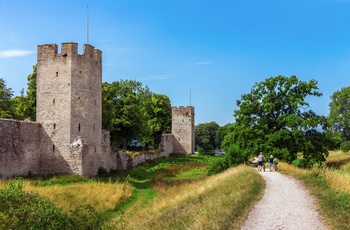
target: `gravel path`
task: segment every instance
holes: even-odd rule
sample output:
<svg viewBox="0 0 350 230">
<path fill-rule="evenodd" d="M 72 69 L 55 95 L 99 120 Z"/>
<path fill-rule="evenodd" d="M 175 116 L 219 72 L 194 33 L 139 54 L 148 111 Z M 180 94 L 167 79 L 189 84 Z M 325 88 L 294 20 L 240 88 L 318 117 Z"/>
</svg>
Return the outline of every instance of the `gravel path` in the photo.
<svg viewBox="0 0 350 230">
<path fill-rule="evenodd" d="M 323 230 L 327 229 L 323 224 L 319 215 L 316 210 L 315 201 L 301 185 L 300 183 L 295 180 L 277 172 L 270 172 L 268 170 L 265 172 L 260 172 L 266 182 L 266 189 L 263 198 L 261 199 L 250 213 L 244 225 L 241 229 L 244 230 L 289 230 Z"/>
</svg>

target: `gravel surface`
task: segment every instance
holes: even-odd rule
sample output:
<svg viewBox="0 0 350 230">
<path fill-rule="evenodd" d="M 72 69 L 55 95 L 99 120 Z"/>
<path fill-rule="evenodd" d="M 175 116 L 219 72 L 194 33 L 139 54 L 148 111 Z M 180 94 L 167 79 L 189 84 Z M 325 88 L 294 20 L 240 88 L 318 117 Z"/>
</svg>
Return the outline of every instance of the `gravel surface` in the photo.
<svg viewBox="0 0 350 230">
<path fill-rule="evenodd" d="M 300 183 L 295 180 L 277 172 L 270 172 L 267 168 L 267 172 L 260 172 L 266 182 L 266 188 L 264 196 L 257 204 L 250 213 L 244 225 L 241 229 L 244 230 L 278 230 L 283 229 L 294 230 L 311 230 L 316 229 L 318 230 L 327 229 L 323 224 L 319 215 L 316 211 L 317 207 L 314 200 L 302 186 Z"/>
</svg>

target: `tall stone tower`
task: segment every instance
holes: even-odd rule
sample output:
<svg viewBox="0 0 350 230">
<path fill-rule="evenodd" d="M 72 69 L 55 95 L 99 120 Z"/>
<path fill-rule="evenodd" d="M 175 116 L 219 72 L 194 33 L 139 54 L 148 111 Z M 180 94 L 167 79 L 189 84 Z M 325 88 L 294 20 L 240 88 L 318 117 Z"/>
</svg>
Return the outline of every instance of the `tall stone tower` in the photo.
<svg viewBox="0 0 350 230">
<path fill-rule="evenodd" d="M 194 153 L 194 145 L 195 147 L 194 138 L 194 107 L 190 106 L 185 107 L 181 106 L 179 107 L 172 107 L 172 133 L 174 136 L 174 140 L 173 153 L 177 153 L 186 154 Z"/>
<path fill-rule="evenodd" d="M 39 45 L 37 55 L 37 121 L 41 124 L 47 135 L 48 140 L 42 141 L 46 143 L 51 141 L 51 145 L 45 144 L 47 158 L 41 167 L 58 167 L 52 170 L 61 173 L 66 173 L 82 175 L 95 175 L 99 166 L 103 164 L 101 161 L 102 147 L 102 52 L 87 44 L 83 45 L 83 54 L 78 54 L 78 43 L 61 43 L 61 54 L 58 53 L 58 46 L 54 44 Z M 52 160 L 51 164 L 47 163 L 47 159 Z"/>
</svg>

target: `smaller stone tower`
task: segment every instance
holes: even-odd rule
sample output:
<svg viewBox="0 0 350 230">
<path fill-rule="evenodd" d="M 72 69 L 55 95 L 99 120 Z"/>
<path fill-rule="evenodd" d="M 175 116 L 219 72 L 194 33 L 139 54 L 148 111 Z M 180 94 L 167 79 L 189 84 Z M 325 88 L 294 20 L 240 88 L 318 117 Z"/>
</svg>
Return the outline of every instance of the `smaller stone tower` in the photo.
<svg viewBox="0 0 350 230">
<path fill-rule="evenodd" d="M 174 136 L 174 146 L 173 153 L 187 154 L 194 153 L 194 145 L 195 147 L 194 138 L 194 118 L 195 114 L 194 111 L 194 107 L 190 106 L 185 107 L 181 106 L 179 107 L 172 107 L 172 133 Z"/>
</svg>

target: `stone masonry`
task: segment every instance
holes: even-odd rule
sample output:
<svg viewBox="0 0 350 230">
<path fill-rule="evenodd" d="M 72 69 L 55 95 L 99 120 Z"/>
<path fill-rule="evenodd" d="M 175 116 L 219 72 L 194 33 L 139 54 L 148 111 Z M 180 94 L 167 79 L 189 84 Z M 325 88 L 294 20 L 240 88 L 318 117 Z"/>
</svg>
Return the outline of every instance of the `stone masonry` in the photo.
<svg viewBox="0 0 350 230">
<path fill-rule="evenodd" d="M 186 107 L 172 107 L 172 134 L 163 135 L 162 142 L 163 152 L 155 156 L 139 156 L 134 160 L 121 151 L 113 151 L 110 144 L 109 132 L 102 130 L 102 52 L 87 44 L 83 45 L 83 54 L 78 54 L 78 43 L 62 43 L 60 54 L 56 44 L 39 45 L 37 55 L 37 122 L 0 119 L 0 178 L 7 178 L 17 176 L 25 176 L 29 174 L 75 174 L 85 176 L 95 176 L 100 166 L 108 170 L 123 170 L 134 166 L 154 157 L 165 157 L 172 153 L 180 153 L 185 154 L 194 152 L 194 108 L 190 106 Z"/>
<path fill-rule="evenodd" d="M 176 153 L 186 154 L 190 153 L 194 153 L 194 146 L 195 148 L 194 139 L 194 107 L 190 106 L 185 107 L 182 106 L 178 107 L 172 107 L 172 133 L 174 136 L 174 143 L 173 152 Z"/>
</svg>

